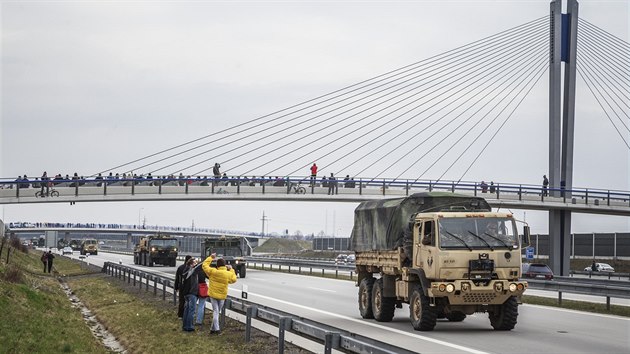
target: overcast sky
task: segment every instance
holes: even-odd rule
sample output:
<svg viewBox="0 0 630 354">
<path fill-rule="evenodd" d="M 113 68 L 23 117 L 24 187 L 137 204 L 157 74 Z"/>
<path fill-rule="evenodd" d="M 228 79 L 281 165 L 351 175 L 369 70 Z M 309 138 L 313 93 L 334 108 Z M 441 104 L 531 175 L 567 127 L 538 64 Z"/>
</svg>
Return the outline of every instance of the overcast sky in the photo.
<svg viewBox="0 0 630 354">
<path fill-rule="evenodd" d="M 42 172 L 86 175 L 277 110 L 502 31 L 549 14 L 549 1 L 90 1 L 0 1 L 2 42 L 1 65 L 0 176 L 13 179 L 19 175 L 40 176 Z M 324 230 L 344 237 L 351 232 L 354 204 L 235 202 L 146 203 L 134 202 L 4 206 L 2 216 L 4 221 L 98 222 L 136 224 L 140 216 L 152 225 L 197 226 L 252 231 L 260 230 L 263 210 L 270 219 L 268 231 L 297 230 L 308 233 Z M 538 185 L 547 170 L 547 75 L 518 110 L 516 117 L 466 178 Z M 578 83 L 576 118 L 574 186 L 630 190 L 630 153 L 586 89 Z M 628 42 L 629 38 L 629 0 L 611 1 L 580 1 L 580 16 Z M 574 216 L 573 230 L 577 232 L 629 231 L 627 218 Z M 546 213 L 516 211 L 516 215 L 529 221 L 534 232 L 546 233 Z"/>
</svg>

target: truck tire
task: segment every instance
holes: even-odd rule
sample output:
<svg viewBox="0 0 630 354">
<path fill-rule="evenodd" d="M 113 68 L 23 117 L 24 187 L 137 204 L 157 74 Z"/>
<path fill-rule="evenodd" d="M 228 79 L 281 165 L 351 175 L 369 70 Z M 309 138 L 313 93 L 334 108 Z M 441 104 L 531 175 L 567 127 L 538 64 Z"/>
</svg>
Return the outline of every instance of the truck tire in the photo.
<svg viewBox="0 0 630 354">
<path fill-rule="evenodd" d="M 238 273 L 239 273 L 239 277 L 241 278 L 245 278 L 246 276 L 246 268 L 247 267 L 244 266 L 240 267 Z"/>
<path fill-rule="evenodd" d="M 516 297 L 512 296 L 501 305 L 496 306 L 494 311 L 489 311 L 489 317 L 492 327 L 496 330 L 512 330 L 515 326 L 517 322 L 518 312 L 518 303 Z"/>
<path fill-rule="evenodd" d="M 137 265 L 139 263 L 138 260 L 138 256 L 135 252 L 134 255 L 134 265 Z"/>
<path fill-rule="evenodd" d="M 420 331 L 429 331 L 433 330 L 436 324 L 437 317 L 437 313 L 436 309 L 430 307 L 428 297 L 424 293 L 420 286 L 416 286 L 413 290 L 410 299 L 409 309 L 410 311 L 410 317 L 413 328 Z"/>
<path fill-rule="evenodd" d="M 373 286 L 372 293 L 372 309 L 373 315 L 375 320 L 381 322 L 389 322 L 393 320 L 395 310 L 396 298 L 392 297 L 385 297 L 383 294 L 383 279 L 381 278 L 376 280 Z"/>
<path fill-rule="evenodd" d="M 372 291 L 374 282 L 374 278 L 364 278 L 361 282 L 359 286 L 358 303 L 359 301 L 359 310 L 362 318 L 366 319 L 370 319 L 374 318 L 372 307 Z"/>
<path fill-rule="evenodd" d="M 153 267 L 154 266 L 154 262 L 151 256 L 149 255 L 147 255 L 147 262 L 149 267 Z"/>
<path fill-rule="evenodd" d="M 466 318 L 466 314 L 462 313 L 464 312 L 456 311 L 454 311 L 450 313 L 445 315 L 445 316 L 449 321 L 454 322 L 461 322 Z"/>
<path fill-rule="evenodd" d="M 96 251 L 95 250 L 94 255 L 98 255 L 98 251 Z"/>
</svg>

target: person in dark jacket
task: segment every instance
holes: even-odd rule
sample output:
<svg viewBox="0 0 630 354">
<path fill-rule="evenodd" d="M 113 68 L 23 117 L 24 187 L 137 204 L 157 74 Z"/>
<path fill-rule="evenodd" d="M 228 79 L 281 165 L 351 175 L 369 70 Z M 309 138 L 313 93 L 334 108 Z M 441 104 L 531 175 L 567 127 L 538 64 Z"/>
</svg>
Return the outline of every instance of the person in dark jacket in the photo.
<svg viewBox="0 0 630 354">
<path fill-rule="evenodd" d="M 47 267 L 48 273 L 50 273 L 53 265 L 53 259 L 56 257 L 51 253 L 53 252 L 49 250 L 47 254 Z"/>
<path fill-rule="evenodd" d="M 185 301 L 184 296 L 180 290 L 181 285 L 182 281 L 182 276 L 185 268 L 186 268 L 188 261 L 192 258 L 189 254 L 185 258 L 184 264 L 181 265 L 177 268 L 174 287 L 175 291 L 178 291 L 178 318 L 183 318 L 184 307 Z"/>
<path fill-rule="evenodd" d="M 198 289 L 198 272 L 201 267 L 197 267 L 196 259 L 192 258 L 187 263 L 182 276 L 183 280 L 180 289 L 180 291 L 184 294 L 185 300 L 183 318 L 183 331 L 191 332 L 195 330 L 193 326 L 193 322 L 196 308 Z"/>
</svg>

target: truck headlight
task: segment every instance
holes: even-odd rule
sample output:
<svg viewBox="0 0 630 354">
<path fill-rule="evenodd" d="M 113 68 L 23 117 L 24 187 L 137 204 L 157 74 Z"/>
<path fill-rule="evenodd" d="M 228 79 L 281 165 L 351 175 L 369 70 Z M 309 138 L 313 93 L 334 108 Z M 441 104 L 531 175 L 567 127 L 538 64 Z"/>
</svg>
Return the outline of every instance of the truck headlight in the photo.
<svg viewBox="0 0 630 354">
<path fill-rule="evenodd" d="M 176 252 L 177 252 L 177 248 L 174 248 L 173 251 Z"/>
<path fill-rule="evenodd" d="M 151 249 L 151 252 L 155 252 L 156 250 L 155 246 L 154 248 L 153 246 Z"/>
<path fill-rule="evenodd" d="M 449 294 L 450 293 L 454 292 L 455 288 L 456 287 L 452 284 L 450 283 L 446 285 L 446 290 Z"/>
<path fill-rule="evenodd" d="M 510 292 L 515 292 L 517 289 L 517 284 L 513 283 L 510 283 L 509 288 Z"/>
<path fill-rule="evenodd" d="M 237 266 L 239 264 L 239 260 L 236 260 L 235 263 Z"/>
<path fill-rule="evenodd" d="M 446 289 L 446 285 L 444 284 L 439 284 L 439 290 L 440 292 L 444 292 Z"/>
</svg>

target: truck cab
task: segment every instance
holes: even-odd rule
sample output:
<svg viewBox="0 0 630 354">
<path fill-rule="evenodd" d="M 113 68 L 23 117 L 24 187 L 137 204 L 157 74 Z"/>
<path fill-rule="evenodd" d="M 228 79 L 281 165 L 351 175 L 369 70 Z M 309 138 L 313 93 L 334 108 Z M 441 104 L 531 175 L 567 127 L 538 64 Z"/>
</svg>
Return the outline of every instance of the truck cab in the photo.
<svg viewBox="0 0 630 354">
<path fill-rule="evenodd" d="M 244 256 L 249 254 L 250 247 L 246 238 L 238 236 L 223 236 L 216 238 L 208 238 L 203 241 L 201 258 L 204 259 L 213 254 L 216 254 L 217 258 L 223 258 L 228 266 L 229 264 L 240 278 L 245 278 L 247 268 Z M 216 267 L 216 259 L 212 261 L 211 266 Z"/>
</svg>

